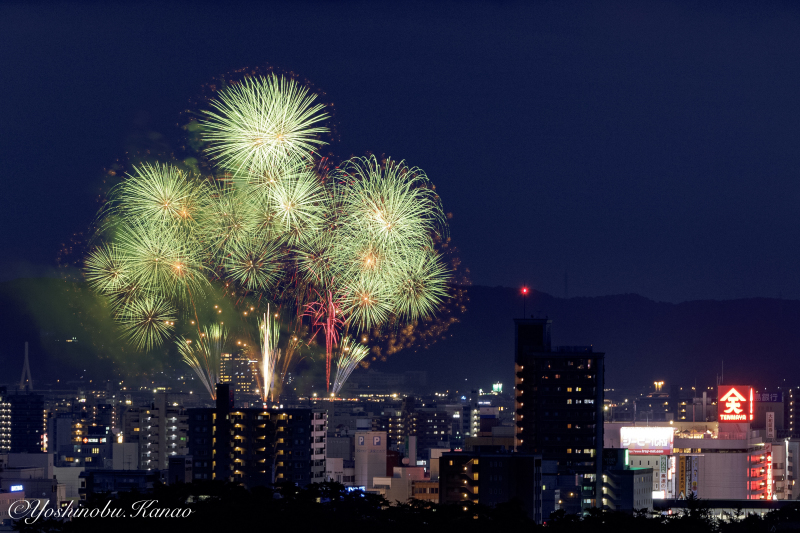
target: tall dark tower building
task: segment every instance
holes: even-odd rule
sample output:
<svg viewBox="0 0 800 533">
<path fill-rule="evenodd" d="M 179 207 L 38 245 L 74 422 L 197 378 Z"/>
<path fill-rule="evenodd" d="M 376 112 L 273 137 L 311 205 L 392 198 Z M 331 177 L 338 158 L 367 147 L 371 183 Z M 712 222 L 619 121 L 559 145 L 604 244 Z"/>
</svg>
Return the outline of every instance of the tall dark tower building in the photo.
<svg viewBox="0 0 800 533">
<path fill-rule="evenodd" d="M 557 461 L 557 485 L 562 508 L 572 513 L 592 507 L 602 507 L 598 500 L 602 493 L 604 353 L 594 352 L 591 346 L 569 347 L 551 347 L 550 329 L 552 321 L 547 319 L 515 319 L 516 446 L 518 451 L 525 453 L 542 454 L 544 459 Z"/>
<path fill-rule="evenodd" d="M 44 396 L 39 394 L 25 393 L 17 393 L 5 396 L 4 400 L 10 405 L 10 453 L 37 453 L 43 451 L 46 428 L 46 420 Z"/>
</svg>

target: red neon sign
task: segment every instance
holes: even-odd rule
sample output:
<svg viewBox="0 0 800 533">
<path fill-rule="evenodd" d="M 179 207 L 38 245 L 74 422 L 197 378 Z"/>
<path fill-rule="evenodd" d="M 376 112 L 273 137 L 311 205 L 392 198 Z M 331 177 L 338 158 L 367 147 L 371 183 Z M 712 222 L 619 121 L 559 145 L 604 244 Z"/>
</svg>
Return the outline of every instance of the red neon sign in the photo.
<svg viewBox="0 0 800 533">
<path fill-rule="evenodd" d="M 718 422 L 745 422 L 752 421 L 754 416 L 753 409 L 753 391 L 751 387 L 747 386 L 732 386 L 719 386 L 718 391 Z"/>
<path fill-rule="evenodd" d="M 772 457 L 770 452 L 766 457 L 767 467 L 766 465 L 767 475 L 766 492 L 768 501 L 772 499 L 772 483 L 773 477 L 772 466 Z"/>
</svg>

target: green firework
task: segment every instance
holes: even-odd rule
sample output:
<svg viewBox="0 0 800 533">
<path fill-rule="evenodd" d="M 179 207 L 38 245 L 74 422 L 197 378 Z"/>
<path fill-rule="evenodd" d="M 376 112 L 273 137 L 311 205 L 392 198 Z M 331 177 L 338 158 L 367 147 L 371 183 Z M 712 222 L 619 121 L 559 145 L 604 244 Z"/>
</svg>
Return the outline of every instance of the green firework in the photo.
<svg viewBox="0 0 800 533">
<path fill-rule="evenodd" d="M 148 350 L 162 342 L 172 332 L 176 318 L 175 309 L 166 301 L 150 297 L 136 299 L 126 304 L 116 318 L 121 326 L 123 336 L 127 338 L 129 342 L 139 349 Z"/>
<path fill-rule="evenodd" d="M 103 241 L 86 259 L 85 272 L 91 288 L 107 298 L 124 334 L 137 348 L 150 349 L 171 336 L 173 321 L 197 316 L 196 309 L 212 282 L 221 281 L 229 292 L 275 303 L 299 319 L 295 330 L 327 328 L 325 337 L 327 369 L 342 332 L 376 331 L 391 323 L 394 328 L 434 315 L 448 294 L 449 272 L 433 245 L 448 233 L 440 198 L 423 170 L 400 161 L 353 157 L 332 171 L 318 154 L 327 114 L 315 95 L 293 80 L 272 75 L 248 79 L 219 91 L 200 124 L 212 165 L 212 175 L 194 177 L 172 164 L 146 164 L 135 167 L 112 192 L 108 208 L 101 213 L 100 236 Z M 182 338 L 177 343 L 186 363 L 196 371 L 207 388 L 219 377 L 201 363 L 212 356 L 200 337 L 195 343 Z M 262 345 L 265 396 L 278 377 L 272 357 L 277 347 Z"/>
<path fill-rule="evenodd" d="M 271 75 L 266 77 L 252 78 L 222 90 L 211 104 L 214 110 L 205 112 L 208 118 L 202 122 L 205 132 L 205 137 L 210 143 L 209 153 L 224 167 L 233 171 L 245 171 L 253 173 L 285 160 L 297 158 L 307 159 L 315 148 L 323 144 L 316 136 L 328 130 L 318 124 L 327 118 L 323 105 L 315 102 L 316 96 L 291 79 Z"/>
</svg>

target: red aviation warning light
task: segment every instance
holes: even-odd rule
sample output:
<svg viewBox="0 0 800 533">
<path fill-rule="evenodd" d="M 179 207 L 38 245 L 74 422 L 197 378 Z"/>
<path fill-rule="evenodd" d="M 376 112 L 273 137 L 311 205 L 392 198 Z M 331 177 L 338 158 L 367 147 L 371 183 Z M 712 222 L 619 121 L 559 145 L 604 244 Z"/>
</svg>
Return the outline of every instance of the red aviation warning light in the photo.
<svg viewBox="0 0 800 533">
<path fill-rule="evenodd" d="M 718 387 L 718 422 L 747 422 L 753 420 L 753 391 L 751 386 L 738 386 L 728 385 Z"/>
<path fill-rule="evenodd" d="M 523 318 L 525 318 L 526 314 L 526 305 L 527 295 L 529 291 L 529 290 L 526 286 L 522 286 L 521 293 L 523 297 Z"/>
</svg>

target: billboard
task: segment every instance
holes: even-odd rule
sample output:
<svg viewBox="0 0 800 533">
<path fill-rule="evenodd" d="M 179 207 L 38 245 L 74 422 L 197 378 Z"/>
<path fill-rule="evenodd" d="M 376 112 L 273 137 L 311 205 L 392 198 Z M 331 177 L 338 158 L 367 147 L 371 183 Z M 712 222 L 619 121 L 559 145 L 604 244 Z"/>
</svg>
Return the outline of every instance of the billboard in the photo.
<svg viewBox="0 0 800 533">
<path fill-rule="evenodd" d="M 768 442 L 765 446 L 766 460 L 766 499 L 770 501 L 773 497 L 773 474 L 772 451 L 772 444 Z"/>
<path fill-rule="evenodd" d="M 631 455 L 668 455 L 672 453 L 674 433 L 672 427 L 622 427 L 620 430 L 620 440 L 622 448 L 627 448 Z"/>
<path fill-rule="evenodd" d="M 668 478 L 668 459 L 667 455 L 662 455 L 660 458 L 658 475 L 659 477 L 659 485 L 658 490 L 665 494 L 666 494 Z"/>
<path fill-rule="evenodd" d="M 773 393 L 761 392 L 763 393 L 756 392 L 753 399 L 757 402 L 783 402 L 783 396 L 782 392 Z"/>
<path fill-rule="evenodd" d="M 751 386 L 720 385 L 718 388 L 718 420 L 720 423 L 731 422 L 749 422 L 753 420 L 753 390 Z"/>
<path fill-rule="evenodd" d="M 771 440 L 775 438 L 775 413 L 771 411 L 766 413 L 766 435 L 768 440 Z"/>
</svg>

